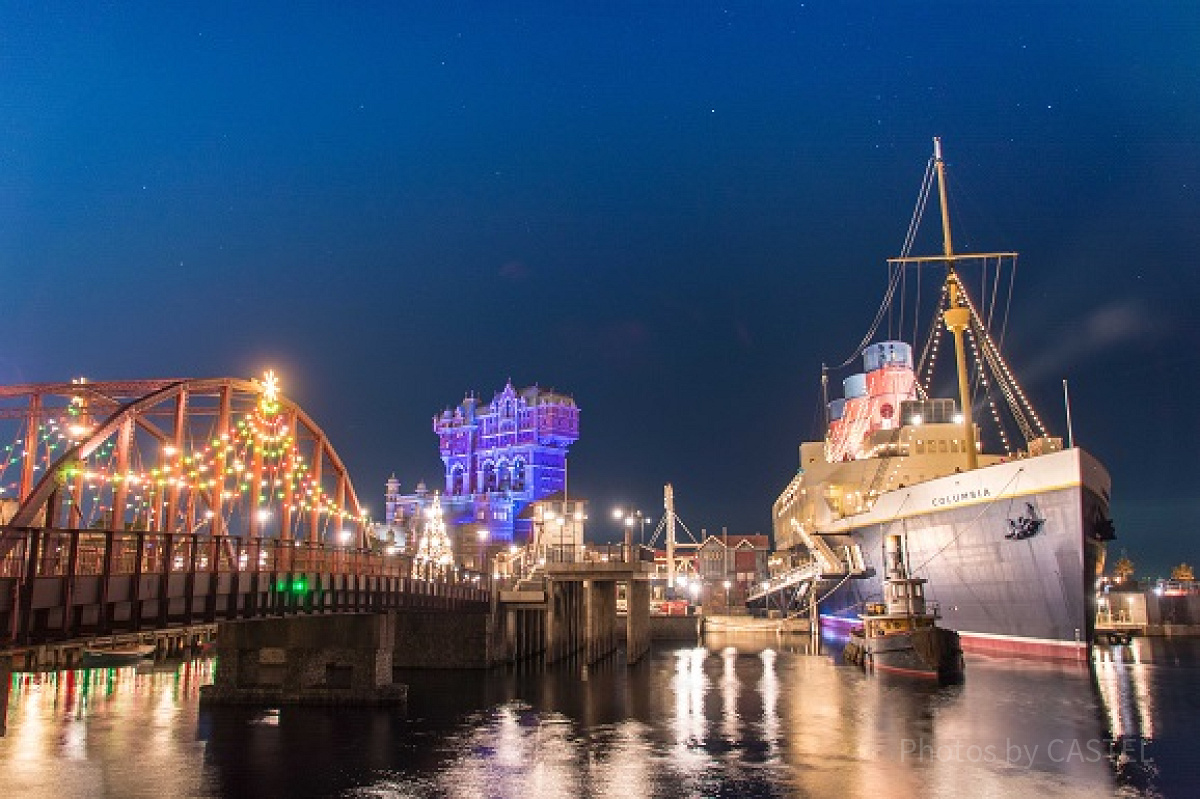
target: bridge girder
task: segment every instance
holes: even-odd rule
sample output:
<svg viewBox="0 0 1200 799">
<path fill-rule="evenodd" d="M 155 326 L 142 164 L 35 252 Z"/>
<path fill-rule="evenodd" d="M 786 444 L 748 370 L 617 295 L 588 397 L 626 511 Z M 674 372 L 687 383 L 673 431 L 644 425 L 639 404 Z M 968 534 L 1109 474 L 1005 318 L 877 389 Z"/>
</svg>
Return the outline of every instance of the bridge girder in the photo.
<svg viewBox="0 0 1200 799">
<path fill-rule="evenodd" d="M 25 458 L 18 507 L 7 524 L 12 527 L 34 526 L 40 517 L 52 522 L 55 508 L 49 504 L 64 481 L 64 469 L 95 454 L 106 442 L 116 439 L 115 452 L 122 469 L 127 468 L 131 430 L 143 429 L 161 445 L 181 446 L 185 427 L 197 417 L 217 417 L 227 430 L 234 399 L 263 398 L 268 390 L 258 381 L 228 377 L 216 378 L 143 380 L 55 383 L 0 386 L 0 400 L 25 401 L 25 407 L 0 407 L 0 418 L 27 418 L 29 430 L 55 412 L 46 403 L 47 398 L 69 398 L 85 403 L 90 410 L 101 406 L 108 415 L 49 464 L 36 483 L 32 483 L 32 457 Z M 324 477 L 334 479 L 336 489 L 331 493 L 343 513 L 356 520 L 358 545 L 366 545 L 366 526 L 361 520 L 364 516 L 348 470 L 321 427 L 295 402 L 282 395 L 273 396 L 298 441 L 304 435 L 312 448 L 317 483 Z M 124 522 L 123 496 L 114 490 L 112 528 L 120 528 Z M 311 511 L 309 540 L 317 540 L 320 509 Z M 221 508 L 221 490 L 203 498 L 211 511 Z M 281 534 L 290 533 L 291 508 L 285 508 Z M 171 488 L 167 508 L 178 509 L 179 490 Z M 196 398 L 218 398 L 219 408 L 197 405 Z M 159 515 L 166 527 L 174 523 L 173 514 Z M 26 448 L 37 452 L 36 444 L 27 433 Z M 250 533 L 256 534 L 255 517 L 250 515 Z M 194 518 L 195 510 L 193 506 L 188 519 Z"/>
</svg>

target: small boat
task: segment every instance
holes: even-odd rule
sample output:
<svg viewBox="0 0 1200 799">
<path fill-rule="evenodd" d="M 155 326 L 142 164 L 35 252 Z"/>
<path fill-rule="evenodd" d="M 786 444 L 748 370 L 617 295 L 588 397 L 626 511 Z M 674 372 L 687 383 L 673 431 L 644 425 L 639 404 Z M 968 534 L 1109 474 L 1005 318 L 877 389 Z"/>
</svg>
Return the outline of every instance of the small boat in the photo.
<svg viewBox="0 0 1200 799">
<path fill-rule="evenodd" d="M 82 653 L 82 666 L 87 667 L 112 667 L 134 665 L 154 654 L 155 646 L 151 644 L 130 643 L 132 644 L 97 644 L 85 646 Z"/>
<path fill-rule="evenodd" d="M 889 533 L 886 537 L 885 559 L 888 567 L 884 588 L 884 602 L 868 603 L 862 616 L 863 626 L 852 631 L 843 653 L 844 661 L 863 667 L 867 672 L 878 671 L 936 680 L 943 684 L 961 681 L 964 674 L 963 656 L 958 632 L 936 626 L 939 613 L 936 604 L 926 602 L 923 591 L 926 580 L 910 577 L 901 535 Z"/>
</svg>

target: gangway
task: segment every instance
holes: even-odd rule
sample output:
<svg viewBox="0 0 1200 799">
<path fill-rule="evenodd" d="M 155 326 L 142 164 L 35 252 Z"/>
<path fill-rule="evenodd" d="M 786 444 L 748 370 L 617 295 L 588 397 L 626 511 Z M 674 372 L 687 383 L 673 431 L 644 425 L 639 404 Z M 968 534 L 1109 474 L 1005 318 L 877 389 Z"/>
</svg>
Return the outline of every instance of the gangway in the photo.
<svg viewBox="0 0 1200 799">
<path fill-rule="evenodd" d="M 765 581 L 747 596 L 746 602 L 748 606 L 760 603 L 769 608 L 773 607 L 789 615 L 811 615 L 817 600 L 817 592 L 823 585 L 838 584 L 849 579 L 863 579 L 874 575 L 874 568 L 865 565 L 861 550 L 858 544 L 843 546 L 839 555 L 818 536 L 807 534 L 800 525 L 795 526 L 813 555 L 812 559 Z"/>
</svg>

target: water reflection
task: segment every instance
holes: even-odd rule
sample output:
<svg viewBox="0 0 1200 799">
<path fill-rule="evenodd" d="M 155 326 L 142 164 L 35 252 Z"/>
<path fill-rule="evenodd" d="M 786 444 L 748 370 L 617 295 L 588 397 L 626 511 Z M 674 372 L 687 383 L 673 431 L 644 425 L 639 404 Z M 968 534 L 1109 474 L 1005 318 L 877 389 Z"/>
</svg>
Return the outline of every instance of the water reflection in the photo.
<svg viewBox="0 0 1200 799">
<path fill-rule="evenodd" d="M 585 669 L 579 666 L 505 674 L 413 672 L 402 676 L 411 686 L 407 709 L 198 709 L 197 688 L 211 677 L 212 662 L 181 663 L 162 671 L 94 670 L 15 677 L 7 738 L 0 738 L 0 795 L 59 796 L 277 796 L 522 797 L 861 796 L 882 797 L 1187 795 L 1199 776 L 1190 736 L 1200 715 L 1195 687 L 1200 642 L 1146 642 L 1096 651 L 1092 668 L 970 658 L 966 683 L 945 688 L 888 677 L 869 677 L 840 663 L 828 645 L 795 638 L 708 638 L 703 647 L 656 650 L 632 670 L 616 659 Z"/>
<path fill-rule="evenodd" d="M 1200 783 L 1200 761 L 1190 738 L 1199 730 L 1200 702 L 1194 687 L 1200 674 L 1200 641 L 1193 639 L 1140 639 L 1129 646 L 1110 646 L 1096 649 L 1093 654 L 1094 679 L 1101 705 L 1105 737 L 1109 744 L 1109 755 L 1119 786 L 1135 792 L 1152 793 L 1166 785 L 1195 786 Z"/>
<path fill-rule="evenodd" d="M 200 685 L 211 680 L 211 661 L 178 662 L 165 670 L 137 672 L 134 667 L 14 674 L 10 697 L 7 735 L 0 739 L 0 796 L 15 795 L 17 791 L 34 796 L 126 796 L 195 795 L 201 791 L 200 748 L 195 741 L 194 711 Z"/>
</svg>

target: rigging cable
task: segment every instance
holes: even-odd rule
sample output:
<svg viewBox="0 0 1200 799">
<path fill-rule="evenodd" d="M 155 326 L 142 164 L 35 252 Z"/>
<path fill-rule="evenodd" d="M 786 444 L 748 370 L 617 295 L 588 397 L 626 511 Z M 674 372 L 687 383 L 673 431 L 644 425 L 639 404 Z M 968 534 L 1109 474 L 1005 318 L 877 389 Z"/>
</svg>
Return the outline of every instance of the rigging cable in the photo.
<svg viewBox="0 0 1200 799">
<path fill-rule="evenodd" d="M 1012 265 L 1010 271 L 1010 276 L 1007 300 L 998 345 L 1003 348 L 1009 316 L 1009 311 L 1011 307 L 1015 277 L 1017 266 L 1017 259 L 1014 255 L 1012 259 Z"/>
<path fill-rule="evenodd" d="M 1004 493 L 1024 471 L 1024 467 L 1020 467 L 1003 487 L 997 495 L 997 499 L 990 502 L 983 503 L 984 507 L 971 521 L 962 526 L 959 532 L 955 535 L 944 545 L 918 566 L 911 570 L 909 574 L 914 574 L 922 569 L 952 545 L 973 525 L 977 522 Z"/>
<path fill-rule="evenodd" d="M 860 343 L 848 357 L 833 369 L 842 369 L 847 367 L 859 356 L 875 335 L 885 315 L 890 312 L 891 305 L 903 266 L 898 264 L 899 268 L 890 272 L 887 290 L 868 332 Z M 901 252 L 901 257 L 906 257 L 912 248 L 932 183 L 934 160 L 930 159 L 927 166 L 921 189 L 910 223 Z"/>
</svg>

